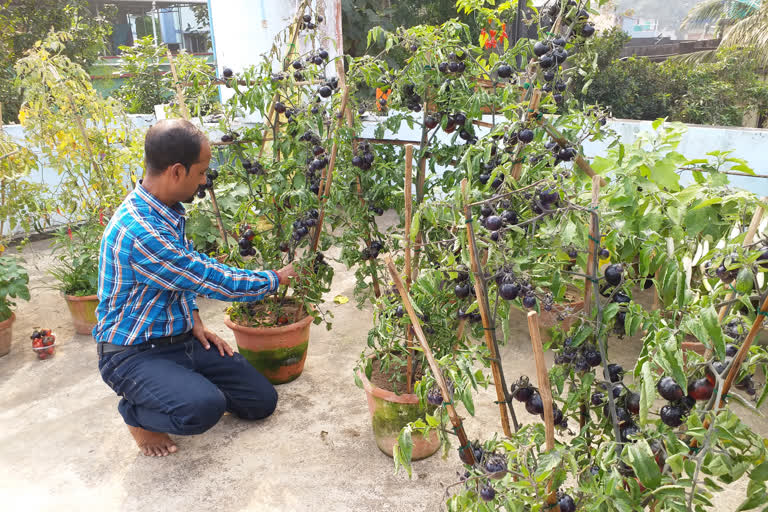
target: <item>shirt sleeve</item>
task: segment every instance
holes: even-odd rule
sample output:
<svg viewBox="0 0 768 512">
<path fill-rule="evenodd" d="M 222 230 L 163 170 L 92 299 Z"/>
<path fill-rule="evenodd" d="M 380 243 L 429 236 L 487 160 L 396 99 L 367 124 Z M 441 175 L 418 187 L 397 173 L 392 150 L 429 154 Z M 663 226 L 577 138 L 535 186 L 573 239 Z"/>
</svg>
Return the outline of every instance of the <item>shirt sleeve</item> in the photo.
<svg viewBox="0 0 768 512">
<path fill-rule="evenodd" d="M 204 257 L 171 237 L 157 231 L 152 231 L 143 234 L 135 239 L 131 257 L 131 265 L 137 281 L 153 288 L 190 292 L 185 298 L 191 298 L 195 308 L 194 294 L 225 301 L 257 301 L 276 291 L 279 285 L 277 273 L 273 271 L 253 271 L 234 268 Z"/>
<path fill-rule="evenodd" d="M 191 291 L 187 291 L 186 293 L 185 291 L 185 299 L 187 302 L 188 308 L 190 311 L 199 310 L 199 308 L 196 301 L 196 293 L 195 293 Z"/>
</svg>

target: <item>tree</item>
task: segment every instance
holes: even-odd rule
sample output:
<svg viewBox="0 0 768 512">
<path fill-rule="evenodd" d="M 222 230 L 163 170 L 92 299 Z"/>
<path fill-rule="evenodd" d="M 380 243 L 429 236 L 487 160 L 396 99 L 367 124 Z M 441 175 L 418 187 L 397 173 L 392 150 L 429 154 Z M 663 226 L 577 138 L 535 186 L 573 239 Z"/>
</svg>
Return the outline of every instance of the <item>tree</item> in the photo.
<svg viewBox="0 0 768 512">
<path fill-rule="evenodd" d="M 722 38 L 718 49 L 734 47 L 751 48 L 752 55 L 759 67 L 764 69 L 768 63 L 768 57 L 765 53 L 768 49 L 768 39 L 764 36 L 768 31 L 768 3 L 760 0 L 705 0 L 694 7 L 683 22 L 683 27 L 692 27 L 718 24 L 718 33 Z M 707 50 L 686 55 L 679 58 L 692 62 L 714 61 L 717 50 Z"/>
<path fill-rule="evenodd" d="M 98 17 L 91 11 L 87 0 L 68 0 L 64 2 L 57 0 L 0 0 L 0 47 L 0 96 L 3 106 L 3 122 L 16 122 L 20 106 L 22 94 L 15 82 L 14 65 L 36 42 L 45 38 L 50 30 L 68 32 L 70 36 L 65 43 L 63 54 L 78 65 L 86 67 L 94 62 L 105 45 L 105 39 L 111 32 L 111 25 L 108 19 L 110 11 L 105 9 Z"/>
<path fill-rule="evenodd" d="M 690 10 L 681 24 L 681 28 L 701 28 L 716 24 L 718 35 L 722 35 L 723 31 L 728 27 L 746 18 L 755 14 L 758 10 L 759 1 L 749 0 L 704 0 L 696 5 Z"/>
<path fill-rule="evenodd" d="M 385 30 L 392 30 L 396 27 L 408 28 L 418 25 L 439 25 L 452 18 L 457 18 L 463 23 L 467 24 L 474 40 L 478 37 L 485 20 L 480 20 L 475 16 L 457 13 L 456 0 L 394 0 L 382 2 L 381 0 L 342 0 L 343 16 L 344 46 L 346 52 L 353 56 L 362 55 L 366 49 L 366 37 L 370 29 L 374 27 L 381 27 Z M 514 14 L 513 9 L 507 12 Z"/>
</svg>

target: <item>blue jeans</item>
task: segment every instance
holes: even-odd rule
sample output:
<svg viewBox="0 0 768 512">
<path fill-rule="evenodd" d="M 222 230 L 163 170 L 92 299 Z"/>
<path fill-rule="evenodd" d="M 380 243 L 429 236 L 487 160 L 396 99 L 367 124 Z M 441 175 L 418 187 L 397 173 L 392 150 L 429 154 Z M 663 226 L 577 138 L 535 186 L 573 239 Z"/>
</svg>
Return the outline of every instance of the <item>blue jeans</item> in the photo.
<svg viewBox="0 0 768 512">
<path fill-rule="evenodd" d="M 222 357 L 214 345 L 207 351 L 196 338 L 185 342 L 138 351 L 132 349 L 102 355 L 99 361 L 99 370 L 104 381 L 121 397 L 118 409 L 128 425 L 152 431 L 180 435 L 191 435 L 203 433 L 217 423 L 226 410 L 244 419 L 253 420 L 268 417 L 277 406 L 277 393 L 273 385 L 239 354 Z"/>
</svg>

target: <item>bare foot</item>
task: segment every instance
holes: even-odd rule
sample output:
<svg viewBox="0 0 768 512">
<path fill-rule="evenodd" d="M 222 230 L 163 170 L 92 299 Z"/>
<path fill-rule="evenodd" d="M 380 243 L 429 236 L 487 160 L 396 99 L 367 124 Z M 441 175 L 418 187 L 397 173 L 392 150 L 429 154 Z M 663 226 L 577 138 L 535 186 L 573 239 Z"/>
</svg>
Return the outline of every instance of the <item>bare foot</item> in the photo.
<svg viewBox="0 0 768 512">
<path fill-rule="evenodd" d="M 177 451 L 179 449 L 166 433 L 153 432 L 138 427 L 128 426 L 130 432 L 134 438 L 137 444 L 145 456 L 166 456 Z"/>
</svg>

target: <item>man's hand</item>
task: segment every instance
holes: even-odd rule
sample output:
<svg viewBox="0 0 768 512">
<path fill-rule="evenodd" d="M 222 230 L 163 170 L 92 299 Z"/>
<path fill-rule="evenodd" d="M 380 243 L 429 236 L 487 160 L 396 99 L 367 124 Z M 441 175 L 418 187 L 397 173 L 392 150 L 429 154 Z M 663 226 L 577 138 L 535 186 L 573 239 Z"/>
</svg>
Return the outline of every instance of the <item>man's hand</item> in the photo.
<svg viewBox="0 0 768 512">
<path fill-rule="evenodd" d="M 193 310 L 193 319 L 194 323 L 192 331 L 193 336 L 197 338 L 206 350 L 210 349 L 211 344 L 215 345 L 223 358 L 225 355 L 233 356 L 234 352 L 230 345 L 216 334 L 205 329 L 198 310 Z"/>
<path fill-rule="evenodd" d="M 279 283 L 280 285 L 289 284 L 293 278 L 297 277 L 297 274 L 292 263 L 275 272 L 278 274 Z"/>
</svg>

